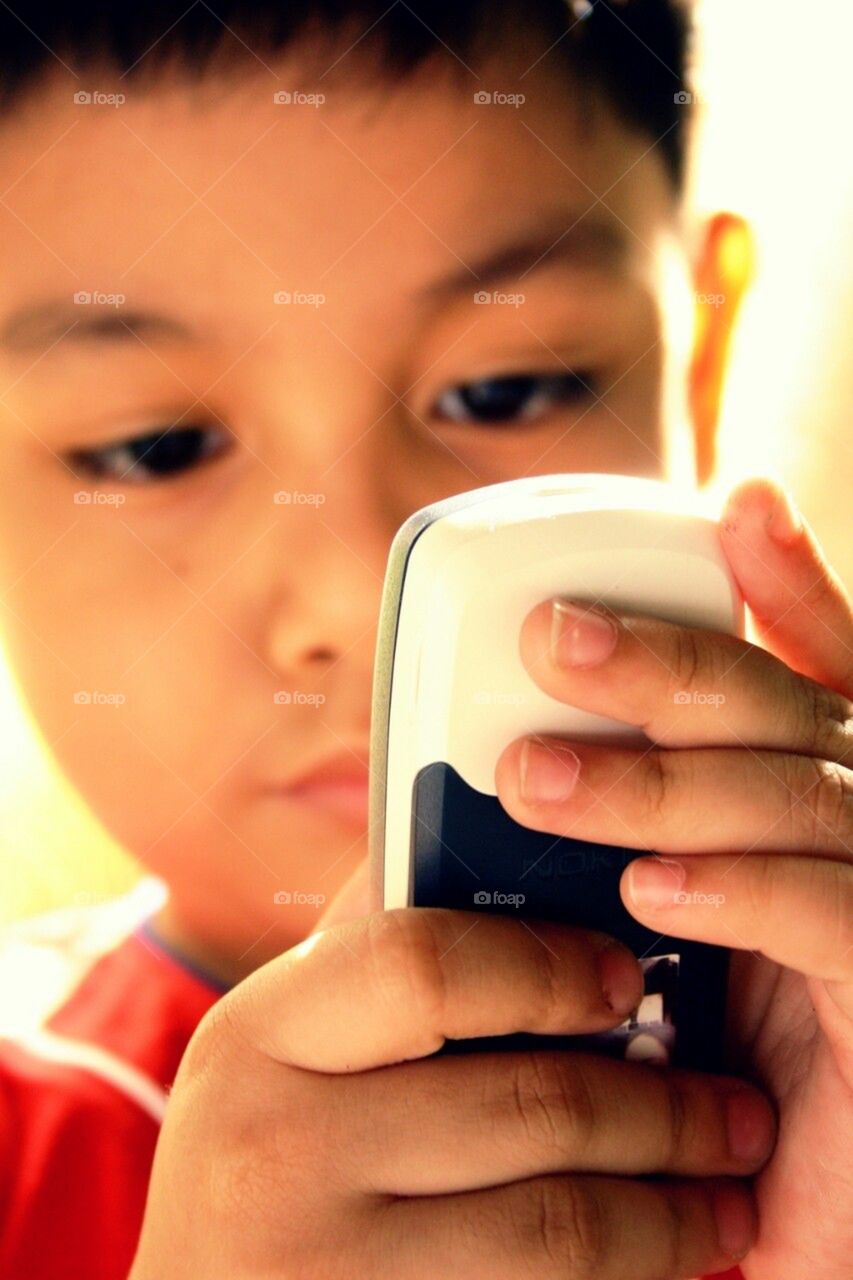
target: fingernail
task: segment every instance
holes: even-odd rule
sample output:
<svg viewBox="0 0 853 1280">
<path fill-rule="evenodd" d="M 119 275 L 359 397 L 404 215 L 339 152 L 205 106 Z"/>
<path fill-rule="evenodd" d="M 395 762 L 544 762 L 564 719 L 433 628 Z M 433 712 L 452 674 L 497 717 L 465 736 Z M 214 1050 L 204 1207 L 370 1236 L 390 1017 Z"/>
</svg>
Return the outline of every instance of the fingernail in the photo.
<svg viewBox="0 0 853 1280">
<path fill-rule="evenodd" d="M 580 768 L 580 758 L 567 747 L 554 743 L 545 744 L 532 739 L 525 739 L 520 756 L 520 787 L 522 799 L 530 803 L 561 801 L 569 797 L 574 788 Z"/>
<path fill-rule="evenodd" d="M 609 617 L 590 608 L 576 605 L 570 601 L 555 598 L 552 603 L 550 646 L 555 663 L 559 666 L 576 668 L 594 666 L 605 660 L 615 648 L 617 637 L 616 626 Z"/>
<path fill-rule="evenodd" d="M 745 1192 L 732 1185 L 725 1185 L 714 1190 L 714 1208 L 719 1244 L 722 1251 L 737 1261 L 746 1255 L 754 1242 L 756 1231 L 756 1220 L 751 1200 Z"/>
<path fill-rule="evenodd" d="M 614 940 L 608 940 L 597 956 L 600 981 L 605 1002 L 616 1014 L 627 1015 L 638 1006 L 643 996 L 644 984 L 643 976 L 636 958 L 626 947 Z"/>
<path fill-rule="evenodd" d="M 803 528 L 801 516 L 795 507 L 792 500 L 785 490 L 781 490 L 770 513 L 767 518 L 765 527 L 769 536 L 778 543 L 784 546 L 790 545 L 799 535 Z"/>
<path fill-rule="evenodd" d="M 738 1090 L 729 1096 L 726 1103 L 728 1140 L 730 1152 L 735 1159 L 752 1164 L 762 1163 L 772 1149 L 775 1131 L 775 1122 L 771 1106 L 760 1094 L 747 1090 Z"/>
<path fill-rule="evenodd" d="M 644 857 L 631 862 L 629 866 L 627 888 L 636 905 L 640 907 L 672 906 L 686 878 L 686 870 L 682 863 L 661 857 Z"/>
</svg>

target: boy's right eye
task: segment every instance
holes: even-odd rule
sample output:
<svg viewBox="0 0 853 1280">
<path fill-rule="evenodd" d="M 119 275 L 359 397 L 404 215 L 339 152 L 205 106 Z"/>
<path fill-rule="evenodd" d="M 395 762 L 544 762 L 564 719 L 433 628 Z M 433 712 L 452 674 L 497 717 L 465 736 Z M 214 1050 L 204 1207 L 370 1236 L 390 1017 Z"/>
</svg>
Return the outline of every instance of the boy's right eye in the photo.
<svg viewBox="0 0 853 1280">
<path fill-rule="evenodd" d="M 73 468 L 88 475 L 128 484 L 143 484 L 166 480 L 177 476 L 226 450 L 233 437 L 225 428 L 208 424 L 194 424 L 183 427 L 165 426 L 95 448 L 72 450 L 68 457 Z"/>
</svg>

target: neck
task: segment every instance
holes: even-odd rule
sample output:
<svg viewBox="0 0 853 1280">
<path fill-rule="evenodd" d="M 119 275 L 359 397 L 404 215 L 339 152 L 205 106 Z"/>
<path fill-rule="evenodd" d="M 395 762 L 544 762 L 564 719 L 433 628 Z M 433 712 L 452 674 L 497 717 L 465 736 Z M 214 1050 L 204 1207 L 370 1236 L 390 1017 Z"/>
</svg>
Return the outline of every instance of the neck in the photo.
<svg viewBox="0 0 853 1280">
<path fill-rule="evenodd" d="M 271 949 L 268 937 L 238 953 L 204 939 L 183 918 L 179 909 L 171 900 L 149 919 L 150 928 L 167 946 L 192 965 L 203 971 L 215 981 L 229 988 L 236 985 L 264 963 L 300 940 L 296 938 L 287 940 L 275 939 L 278 944 Z M 261 941 L 266 944 L 261 951 Z"/>
</svg>

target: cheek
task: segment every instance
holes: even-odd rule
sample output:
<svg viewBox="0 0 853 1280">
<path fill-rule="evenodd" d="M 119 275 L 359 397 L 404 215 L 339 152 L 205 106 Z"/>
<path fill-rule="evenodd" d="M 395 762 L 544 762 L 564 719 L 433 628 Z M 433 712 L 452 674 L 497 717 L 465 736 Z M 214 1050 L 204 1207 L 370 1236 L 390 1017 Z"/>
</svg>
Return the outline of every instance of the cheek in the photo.
<svg viewBox="0 0 853 1280">
<path fill-rule="evenodd" d="M 4 622 L 5 649 L 20 692 L 55 763 L 111 832 L 134 850 L 151 843 L 224 773 L 238 753 L 228 735 L 235 718 L 225 711 L 228 671 L 240 678 L 229 659 L 236 642 L 210 611 L 195 603 L 183 584 L 144 550 L 129 554 L 126 536 L 106 526 L 99 530 L 72 528 L 51 552 L 32 558 L 32 548 L 5 538 L 3 580 L 9 585 Z"/>
<path fill-rule="evenodd" d="M 672 423 L 680 418 L 673 395 L 673 371 L 659 299 L 656 295 L 638 290 L 629 314 L 622 318 L 625 351 L 622 370 L 617 369 L 611 378 L 600 409 L 602 447 L 608 451 L 608 470 L 618 470 L 626 474 L 662 476 L 666 470 L 667 439 Z"/>
<path fill-rule="evenodd" d="M 643 475 L 662 474 L 666 447 L 666 437 L 675 414 L 671 394 L 667 386 L 667 359 L 662 343 L 651 339 L 655 344 L 640 357 L 623 380 L 616 386 L 606 400 L 613 440 L 625 461 L 621 468 L 625 473 Z"/>
</svg>

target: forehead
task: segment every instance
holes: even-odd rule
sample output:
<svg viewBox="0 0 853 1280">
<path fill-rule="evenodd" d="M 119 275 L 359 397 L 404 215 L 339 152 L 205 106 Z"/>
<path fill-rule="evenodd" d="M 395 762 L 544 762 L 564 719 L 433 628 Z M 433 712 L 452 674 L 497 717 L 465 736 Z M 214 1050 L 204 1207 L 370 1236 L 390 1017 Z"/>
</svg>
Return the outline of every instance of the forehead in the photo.
<svg viewBox="0 0 853 1280">
<path fill-rule="evenodd" d="M 211 77 L 192 88 L 175 77 L 145 87 L 107 72 L 86 79 L 91 101 L 74 100 L 81 86 L 59 72 L 0 125 L 1 314 L 81 291 L 122 296 L 129 310 L 155 304 L 187 319 L 255 328 L 258 306 L 268 307 L 275 290 L 297 290 L 345 301 L 348 308 L 393 321 L 409 292 L 452 269 L 475 290 L 483 251 L 519 235 L 530 241 L 529 268 L 547 257 L 596 263 L 596 254 L 625 270 L 649 271 L 661 240 L 670 237 L 674 199 L 653 141 L 625 126 L 546 59 L 530 71 L 524 59 L 489 63 L 472 79 L 423 74 L 394 86 L 336 73 L 307 84 L 293 55 L 220 84 Z"/>
</svg>

